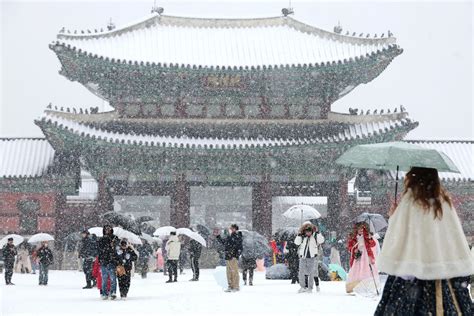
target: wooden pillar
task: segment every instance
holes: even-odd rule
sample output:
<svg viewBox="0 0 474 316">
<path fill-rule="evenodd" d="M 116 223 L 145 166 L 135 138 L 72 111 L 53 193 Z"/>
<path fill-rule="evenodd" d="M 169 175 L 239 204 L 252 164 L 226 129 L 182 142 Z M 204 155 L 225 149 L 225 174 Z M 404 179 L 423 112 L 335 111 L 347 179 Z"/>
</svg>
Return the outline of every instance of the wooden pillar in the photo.
<svg viewBox="0 0 474 316">
<path fill-rule="evenodd" d="M 351 225 L 351 218 L 349 218 L 348 198 L 347 185 L 347 177 L 341 176 L 337 182 L 331 183 L 327 183 L 326 192 L 327 192 L 328 228 L 331 231 L 336 231 L 338 236 L 345 236 L 348 232 L 348 230 Z"/>
<path fill-rule="evenodd" d="M 189 183 L 187 183 L 185 174 L 182 174 L 177 176 L 172 188 L 171 197 L 171 203 L 170 224 L 175 227 L 189 227 L 190 223 L 190 187 Z"/>
<path fill-rule="evenodd" d="M 253 230 L 259 233 L 268 238 L 270 238 L 272 234 L 272 197 L 271 184 L 269 175 L 264 175 L 262 178 L 262 182 L 253 184 L 252 195 L 252 224 Z"/>
<path fill-rule="evenodd" d="M 54 249 L 58 252 L 56 253 L 61 255 L 56 255 L 57 260 L 55 260 L 55 267 L 62 270 L 62 266 L 63 258 L 62 253 L 64 245 L 63 242 L 69 231 L 68 227 L 70 223 L 70 219 L 68 220 L 66 211 L 67 205 L 66 195 L 63 193 L 57 193 L 55 199 L 55 231 L 54 235 L 55 239 L 54 244 Z"/>
<path fill-rule="evenodd" d="M 106 174 L 105 176 L 104 174 L 99 177 L 98 182 L 98 210 L 97 214 L 99 217 L 99 215 L 113 210 L 113 197 L 111 193 L 110 188 L 107 187 Z"/>
</svg>

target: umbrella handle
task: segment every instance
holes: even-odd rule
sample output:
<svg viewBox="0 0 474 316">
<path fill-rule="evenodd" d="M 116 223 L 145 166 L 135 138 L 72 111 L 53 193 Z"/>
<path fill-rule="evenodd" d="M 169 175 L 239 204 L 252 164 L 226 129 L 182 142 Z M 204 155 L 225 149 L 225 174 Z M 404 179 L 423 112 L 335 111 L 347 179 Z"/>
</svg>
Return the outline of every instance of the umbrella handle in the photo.
<svg viewBox="0 0 474 316">
<path fill-rule="evenodd" d="M 395 189 L 395 193 L 394 197 L 395 205 L 397 204 L 397 199 L 398 183 L 399 178 L 398 175 L 399 171 L 399 167 L 397 164 L 396 175 L 396 180 Z"/>
</svg>

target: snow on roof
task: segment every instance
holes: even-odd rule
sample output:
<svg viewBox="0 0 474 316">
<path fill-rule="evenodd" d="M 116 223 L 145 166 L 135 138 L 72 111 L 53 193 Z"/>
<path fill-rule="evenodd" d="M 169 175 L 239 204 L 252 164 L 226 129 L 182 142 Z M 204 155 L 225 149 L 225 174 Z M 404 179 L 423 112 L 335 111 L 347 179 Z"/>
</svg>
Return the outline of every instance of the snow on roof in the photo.
<svg viewBox="0 0 474 316">
<path fill-rule="evenodd" d="M 61 116 L 61 112 L 56 114 L 51 111 L 46 111 L 41 118 L 42 121 L 47 121 L 61 128 L 69 131 L 82 137 L 93 138 L 108 142 L 161 147 L 178 148 L 185 147 L 211 149 L 236 149 L 260 147 L 294 146 L 318 143 L 326 143 L 348 141 L 348 140 L 369 138 L 375 135 L 383 134 L 389 131 L 412 123 L 408 118 L 393 119 L 393 116 L 388 116 L 387 121 L 369 121 L 360 123 L 348 124 L 346 129 L 342 133 L 309 139 L 307 138 L 294 139 L 236 138 L 219 138 L 189 137 L 185 135 L 180 137 L 170 136 L 142 135 L 119 133 L 93 127 L 84 124 Z"/>
<path fill-rule="evenodd" d="M 395 37 L 379 38 L 367 38 L 348 36 L 322 30 L 298 21 L 290 17 L 283 17 L 244 19 L 214 19 L 178 17 L 159 15 L 155 13 L 141 21 L 109 31 L 87 34 L 67 34 L 63 32 L 57 35 L 57 43 L 71 46 L 94 55 L 122 60 L 157 63 L 198 65 L 203 66 L 251 66 L 309 64 L 347 60 L 372 54 L 389 48 L 396 43 Z"/>
<path fill-rule="evenodd" d="M 54 150 L 46 139 L 32 138 L 4 138 L 0 140 L 0 177 L 8 178 L 11 177 L 37 177 L 43 175 L 47 170 L 49 166 L 53 163 L 54 157 Z"/>
<path fill-rule="evenodd" d="M 439 141 L 417 140 L 406 140 L 406 142 L 425 148 L 433 149 L 444 152 L 454 163 L 459 168 L 460 174 L 456 173 L 440 172 L 439 175 L 442 180 L 447 181 L 474 181 L 474 141 Z"/>
</svg>

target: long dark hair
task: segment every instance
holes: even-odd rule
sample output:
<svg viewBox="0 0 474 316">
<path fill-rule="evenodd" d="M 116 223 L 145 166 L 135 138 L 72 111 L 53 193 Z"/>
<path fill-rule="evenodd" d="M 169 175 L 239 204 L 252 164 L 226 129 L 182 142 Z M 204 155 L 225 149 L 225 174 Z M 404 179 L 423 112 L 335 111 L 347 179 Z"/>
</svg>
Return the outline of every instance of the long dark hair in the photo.
<svg viewBox="0 0 474 316">
<path fill-rule="evenodd" d="M 442 206 L 442 200 L 446 201 L 451 207 L 452 205 L 451 198 L 441 185 L 437 170 L 436 169 L 428 168 L 412 167 L 405 177 L 405 189 L 404 193 L 411 189 L 413 194 L 414 200 L 422 205 L 423 209 L 427 211 L 433 206 L 434 218 L 441 219 L 443 215 Z"/>
</svg>

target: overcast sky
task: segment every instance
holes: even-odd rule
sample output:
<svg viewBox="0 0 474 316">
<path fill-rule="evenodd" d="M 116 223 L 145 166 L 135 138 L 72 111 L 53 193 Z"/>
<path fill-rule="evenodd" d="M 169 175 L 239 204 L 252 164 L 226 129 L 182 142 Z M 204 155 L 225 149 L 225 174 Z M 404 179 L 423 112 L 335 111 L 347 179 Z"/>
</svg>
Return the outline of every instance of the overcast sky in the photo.
<svg viewBox="0 0 474 316">
<path fill-rule="evenodd" d="M 295 18 L 323 29 L 332 30 L 339 20 L 344 31 L 382 34 L 391 30 L 404 50 L 403 54 L 397 57 L 381 75 L 367 85 L 361 85 L 333 105 L 333 111 L 348 112 L 349 107 L 368 109 L 394 108 L 402 103 L 413 119 L 420 122 L 420 126 L 407 136 L 412 139 L 474 139 L 473 120 L 473 7 L 470 1 L 444 2 L 414 1 L 381 2 L 339 1 L 291 1 L 295 11 Z M 154 1 L 1 1 L 1 21 L 0 136 L 44 136 L 32 121 L 38 117 L 50 101 L 54 105 L 68 107 L 78 106 L 106 108 L 104 102 L 96 97 L 80 84 L 71 82 L 59 74 L 60 64 L 54 53 L 48 47 L 61 27 L 72 29 L 91 29 L 104 27 L 111 17 L 117 27 L 141 18 L 149 14 Z M 281 8 L 288 6 L 288 1 L 229 1 L 207 2 L 174 0 L 170 1 L 157 1 L 158 5 L 164 7 L 164 14 L 182 16 L 221 17 L 264 17 L 281 15 Z"/>
</svg>

